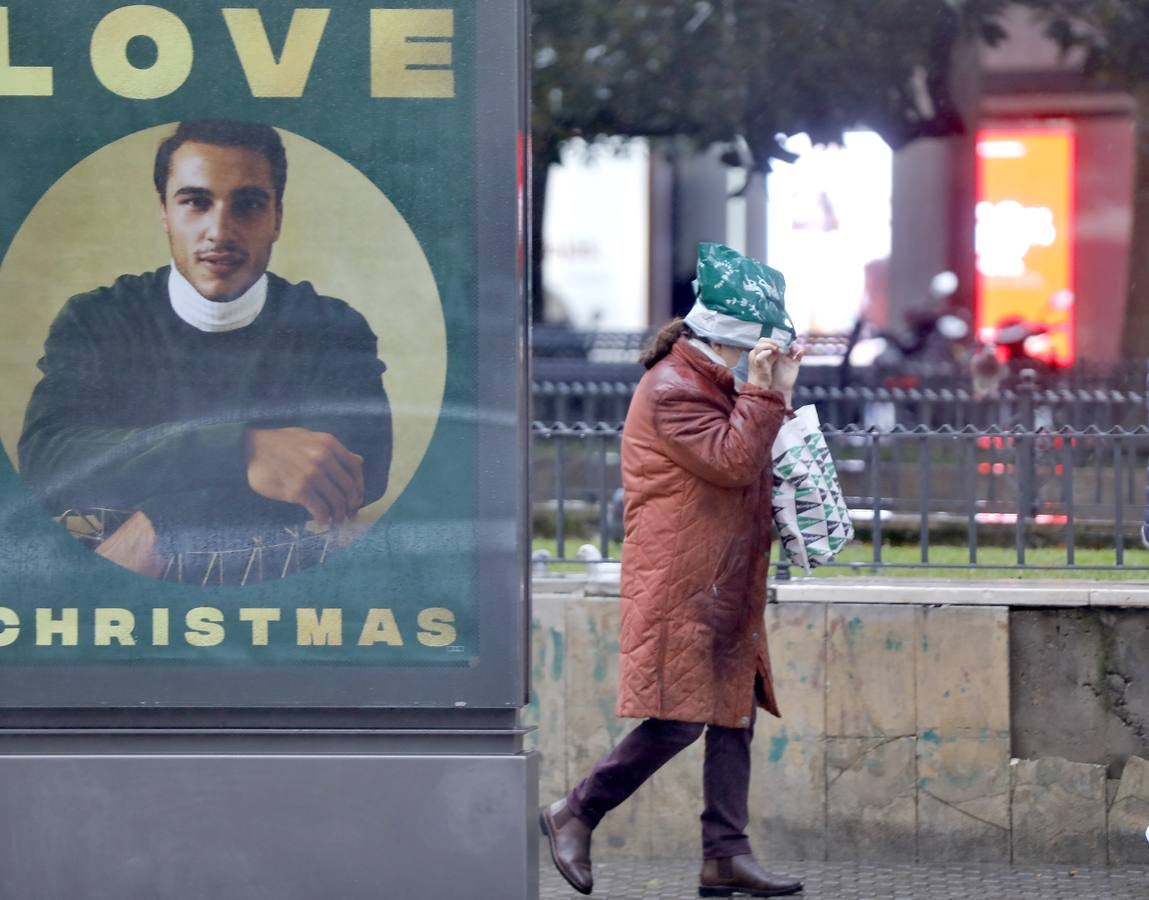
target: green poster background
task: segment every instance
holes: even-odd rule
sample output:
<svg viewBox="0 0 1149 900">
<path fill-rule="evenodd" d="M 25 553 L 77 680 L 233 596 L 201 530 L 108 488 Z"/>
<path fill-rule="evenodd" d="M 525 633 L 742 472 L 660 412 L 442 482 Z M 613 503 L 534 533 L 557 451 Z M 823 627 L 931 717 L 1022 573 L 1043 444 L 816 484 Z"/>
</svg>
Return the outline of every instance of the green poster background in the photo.
<svg viewBox="0 0 1149 900">
<path fill-rule="evenodd" d="M 456 96 L 438 99 L 382 99 L 370 97 L 370 10 L 379 4 L 343 0 L 333 7 L 302 98 L 253 99 L 222 14 L 223 5 L 199 0 L 170 0 L 162 6 L 183 20 L 195 44 L 191 75 L 176 92 L 156 100 L 127 100 L 104 88 L 92 71 L 88 44 L 99 20 L 122 3 L 41 0 L 7 5 L 11 65 L 54 67 L 54 94 L 50 97 L 0 97 L 0 253 L 7 250 L 33 207 L 61 176 L 101 147 L 141 130 L 190 118 L 231 118 L 263 122 L 315 142 L 356 168 L 390 200 L 416 236 L 434 276 L 446 326 L 446 382 L 439 419 L 426 454 L 403 494 L 361 539 L 322 565 L 279 581 L 225 588 L 162 583 L 121 570 L 79 545 L 41 510 L 6 456 L 0 462 L 0 605 L 20 617 L 20 636 L 0 649 L 0 665 L 121 663 L 408 665 L 476 666 L 479 656 L 476 527 L 477 377 L 475 5 L 461 2 L 387 3 L 386 7 L 453 9 L 452 59 Z M 296 646 L 295 609 L 342 609 L 343 640 L 340 646 Z M 95 646 L 92 609 L 98 607 L 126 608 L 137 618 L 136 644 Z M 77 609 L 79 626 L 77 646 L 35 643 L 36 609 Z M 221 611 L 226 637 L 216 647 L 191 647 L 183 638 L 185 613 L 201 606 Z M 418 614 L 429 607 L 452 611 L 456 636 L 450 646 L 427 646 L 419 640 Z M 371 609 L 390 609 L 403 643 L 358 644 L 359 629 Z M 272 49 L 282 48 L 295 6 L 282 2 L 259 4 Z M 253 646 L 251 625 L 239 621 L 240 608 L 280 609 L 281 620 L 270 624 L 267 646 Z M 152 646 L 147 622 L 156 608 L 170 610 L 170 644 Z M 127 47 L 130 61 L 142 69 L 154 62 L 155 45 L 138 38 Z M 286 216 L 302 214 L 291 206 L 293 186 L 310 173 L 291 169 L 285 198 Z M 51 271 L 44 272 L 43 303 L 61 305 L 66 298 L 53 295 Z M 0 332 L 5 298 L 0 295 Z"/>
</svg>

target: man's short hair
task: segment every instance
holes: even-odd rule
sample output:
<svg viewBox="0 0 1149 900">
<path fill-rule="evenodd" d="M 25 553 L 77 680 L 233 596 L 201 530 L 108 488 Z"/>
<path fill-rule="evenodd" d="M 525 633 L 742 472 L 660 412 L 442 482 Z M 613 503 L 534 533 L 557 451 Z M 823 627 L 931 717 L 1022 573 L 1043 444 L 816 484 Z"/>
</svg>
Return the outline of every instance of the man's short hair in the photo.
<svg viewBox="0 0 1149 900">
<path fill-rule="evenodd" d="M 178 148 L 188 141 L 218 146 L 237 147 L 253 150 L 266 158 L 270 166 L 272 180 L 278 206 L 282 204 L 287 174 L 287 163 L 286 154 L 281 138 L 275 129 L 264 124 L 232 120 L 201 119 L 181 122 L 175 132 L 161 143 L 157 151 L 154 166 L 154 184 L 161 199 L 165 196 L 166 186 L 170 174 L 171 158 Z"/>
</svg>

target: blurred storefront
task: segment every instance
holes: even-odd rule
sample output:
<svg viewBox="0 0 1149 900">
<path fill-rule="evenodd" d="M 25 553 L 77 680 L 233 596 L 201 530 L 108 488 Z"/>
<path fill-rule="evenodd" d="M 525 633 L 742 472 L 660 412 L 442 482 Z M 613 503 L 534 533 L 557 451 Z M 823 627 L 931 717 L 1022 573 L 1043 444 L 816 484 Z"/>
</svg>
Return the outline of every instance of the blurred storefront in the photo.
<svg viewBox="0 0 1149 900">
<path fill-rule="evenodd" d="M 980 203 L 1015 203 L 1032 212 L 1017 223 L 1026 240 L 1042 238 L 1028 249 L 1021 272 L 986 272 L 986 264 L 979 265 L 978 326 L 990 329 L 1004 318 L 1021 318 L 1046 325 L 1048 339 L 1035 341 L 1034 351 L 1049 353 L 1059 362 L 1085 361 L 1105 365 L 1118 360 L 1129 262 L 1134 160 L 1133 102 L 1127 93 L 1100 88 L 1083 75 L 1080 58 L 1063 56 L 1020 9 L 1008 18 L 1009 41 L 981 52 L 981 130 L 979 134 Z M 1039 225 L 1045 215 L 1056 233 L 1040 235 L 1025 224 Z M 1018 236 L 1018 228 L 1003 229 Z"/>
<path fill-rule="evenodd" d="M 861 315 L 880 328 L 896 330 L 938 301 L 929 287 L 939 272 L 956 272 L 959 288 L 948 302 L 969 312 L 978 339 L 993 340 L 1003 325 L 1023 323 L 1039 334 L 1025 349 L 1060 366 L 1080 359 L 1104 366 L 1118 359 L 1129 254 L 1134 154 L 1132 102 L 1127 93 L 1100 89 L 1083 75 L 1079 59 L 1063 57 L 1023 10 L 1006 17 L 1009 39 L 995 48 L 969 46 L 954 62 L 953 93 L 970 128 L 965 136 L 921 140 L 893 151 L 873 132 L 849 132 L 842 147 L 812 147 L 804 134 L 791 137 L 787 147 L 800 155 L 797 163 L 773 162 L 768 177 L 736 166 L 738 147 L 696 152 L 670 140 L 567 151 L 562 166 L 553 167 L 545 230 L 548 319 L 585 329 L 639 330 L 689 308 L 696 242 L 715 239 L 762 258 L 786 272 L 794 320 L 809 333 L 845 333 Z"/>
<path fill-rule="evenodd" d="M 574 140 L 564 148 L 562 164 L 550 168 L 547 208 L 543 226 L 545 307 L 547 320 L 584 330 L 643 330 L 648 324 L 647 296 L 650 267 L 648 259 L 649 155 L 646 141 L 634 140 L 591 145 Z"/>
</svg>

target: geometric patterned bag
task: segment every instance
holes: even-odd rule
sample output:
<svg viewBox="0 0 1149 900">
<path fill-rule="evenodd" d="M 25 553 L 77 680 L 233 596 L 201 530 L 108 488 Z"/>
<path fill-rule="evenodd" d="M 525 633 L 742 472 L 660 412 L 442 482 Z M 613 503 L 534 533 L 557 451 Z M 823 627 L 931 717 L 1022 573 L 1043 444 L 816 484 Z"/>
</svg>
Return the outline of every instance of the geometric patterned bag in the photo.
<svg viewBox="0 0 1149 900">
<path fill-rule="evenodd" d="M 773 446 L 773 488 L 772 503 L 775 531 L 780 563 L 800 567 L 808 574 L 812 569 L 833 559 L 854 537 L 853 525 L 840 488 L 834 463 L 820 428 L 816 408 L 811 404 L 796 411 L 795 417 L 784 423 Z"/>
</svg>

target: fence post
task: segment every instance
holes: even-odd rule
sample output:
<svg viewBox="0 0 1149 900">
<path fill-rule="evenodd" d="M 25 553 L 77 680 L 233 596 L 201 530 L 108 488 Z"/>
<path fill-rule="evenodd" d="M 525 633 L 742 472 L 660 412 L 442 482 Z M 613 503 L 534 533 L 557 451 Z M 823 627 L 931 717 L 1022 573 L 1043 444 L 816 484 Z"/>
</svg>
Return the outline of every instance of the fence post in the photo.
<svg viewBox="0 0 1149 900">
<path fill-rule="evenodd" d="M 1018 449 L 1019 505 L 1019 520 L 1032 518 L 1037 513 L 1036 488 L 1036 455 L 1035 450 L 1036 440 L 1033 434 L 1036 428 L 1035 397 L 1037 392 L 1036 371 L 1032 369 L 1025 369 L 1020 373 L 1021 379 L 1018 389 L 1020 426 L 1027 435 L 1019 438 L 1020 444 Z"/>
<path fill-rule="evenodd" d="M 1147 359 L 1146 368 L 1146 391 L 1145 398 L 1146 406 L 1146 411 L 1149 411 L 1149 359 Z"/>
<path fill-rule="evenodd" d="M 1014 463 L 1017 480 L 1017 500 L 1015 530 L 1016 565 L 1025 565 L 1028 540 L 1028 523 L 1034 515 L 1034 494 L 1035 462 L 1034 443 L 1036 375 L 1035 370 L 1027 369 L 1021 372 L 1016 394 L 1018 402 L 1017 411 L 1017 424 L 1014 430 Z"/>
</svg>

